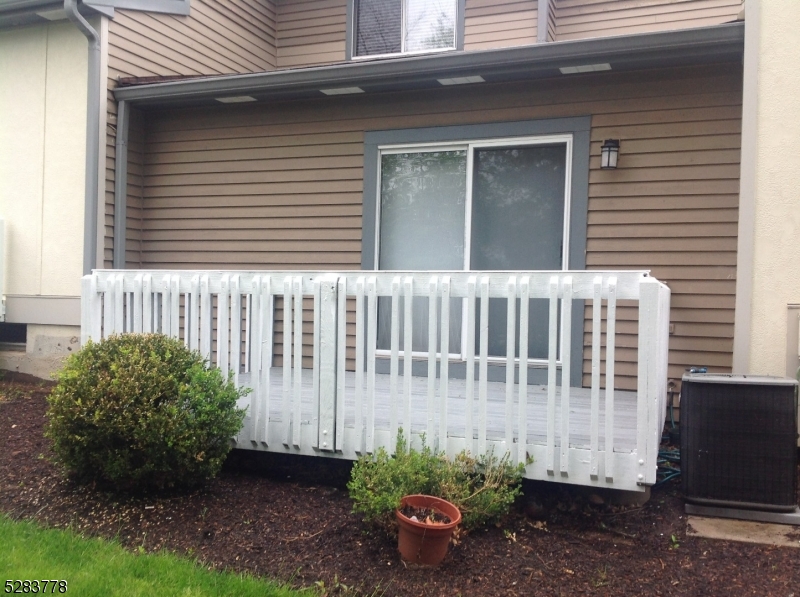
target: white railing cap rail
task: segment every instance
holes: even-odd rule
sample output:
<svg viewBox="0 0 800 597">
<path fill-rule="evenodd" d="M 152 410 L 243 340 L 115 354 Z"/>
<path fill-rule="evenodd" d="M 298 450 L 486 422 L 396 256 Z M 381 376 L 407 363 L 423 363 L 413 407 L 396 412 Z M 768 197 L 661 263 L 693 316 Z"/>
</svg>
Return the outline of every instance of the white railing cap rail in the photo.
<svg viewBox="0 0 800 597">
<path fill-rule="evenodd" d="M 410 278 L 413 282 L 413 295 L 418 296 L 429 296 L 431 281 L 449 279 L 451 298 L 467 297 L 469 281 L 489 279 L 489 296 L 493 298 L 503 298 L 508 296 L 508 280 L 514 276 L 519 284 L 526 280 L 530 286 L 530 298 L 550 298 L 550 284 L 553 279 L 560 281 L 571 278 L 573 299 L 591 299 L 594 294 L 594 282 L 599 276 L 606 288 L 609 279 L 615 278 L 617 297 L 621 299 L 639 299 L 640 284 L 645 281 L 659 283 L 644 270 L 609 271 L 605 270 L 487 271 L 385 271 L 363 270 L 302 271 L 272 270 L 268 271 L 250 270 L 231 270 L 219 271 L 197 270 L 93 270 L 98 292 L 106 290 L 105 284 L 110 276 L 122 276 L 124 291 L 135 291 L 137 276 L 150 276 L 152 291 L 158 292 L 166 288 L 165 280 L 177 277 L 179 292 L 191 292 L 191 279 L 198 276 L 207 279 L 211 293 L 220 292 L 222 280 L 239 277 L 240 289 L 244 294 L 252 291 L 254 278 L 269 276 L 272 281 L 271 294 L 280 294 L 284 292 L 283 284 L 288 279 L 302 279 L 304 293 L 312 294 L 317 279 L 346 278 L 346 294 L 355 294 L 357 281 L 361 279 L 366 283 L 374 279 L 377 296 L 391 296 L 393 282 Z"/>
</svg>

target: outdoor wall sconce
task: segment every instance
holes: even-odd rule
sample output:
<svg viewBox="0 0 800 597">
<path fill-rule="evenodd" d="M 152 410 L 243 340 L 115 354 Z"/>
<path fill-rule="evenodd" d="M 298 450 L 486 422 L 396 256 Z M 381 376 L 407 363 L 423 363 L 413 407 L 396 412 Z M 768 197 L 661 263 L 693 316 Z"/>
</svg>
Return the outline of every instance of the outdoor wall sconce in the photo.
<svg viewBox="0 0 800 597">
<path fill-rule="evenodd" d="M 619 154 L 620 142 L 618 139 L 606 139 L 601 147 L 601 169 L 616 169 Z"/>
</svg>

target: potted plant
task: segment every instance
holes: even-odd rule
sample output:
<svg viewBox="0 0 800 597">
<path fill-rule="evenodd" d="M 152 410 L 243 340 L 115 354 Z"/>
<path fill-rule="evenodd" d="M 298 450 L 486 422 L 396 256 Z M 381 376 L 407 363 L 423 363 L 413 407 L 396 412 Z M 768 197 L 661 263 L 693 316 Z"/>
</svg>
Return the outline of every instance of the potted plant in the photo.
<svg viewBox="0 0 800 597">
<path fill-rule="evenodd" d="M 461 521 L 461 514 L 458 508 L 448 501 L 430 495 L 417 494 L 402 497 L 400 508 L 395 511 L 398 527 L 398 547 L 404 561 L 425 565 L 436 566 L 444 559 L 453 532 Z"/>
<path fill-rule="evenodd" d="M 421 449 L 409 449 L 402 433 L 398 433 L 394 455 L 381 446 L 372 454 L 364 455 L 355 463 L 347 486 L 353 502 L 353 510 L 375 529 L 400 538 L 400 552 L 405 561 L 434 565 L 443 560 L 449 541 L 456 527 L 465 533 L 501 519 L 507 514 L 512 503 L 519 494 L 524 464 L 513 464 L 508 453 L 499 459 L 490 454 L 474 457 L 464 450 L 449 460 L 445 454 L 426 445 L 423 436 Z M 439 555 L 427 556 L 428 545 L 442 536 L 439 547 L 431 549 Z"/>
</svg>

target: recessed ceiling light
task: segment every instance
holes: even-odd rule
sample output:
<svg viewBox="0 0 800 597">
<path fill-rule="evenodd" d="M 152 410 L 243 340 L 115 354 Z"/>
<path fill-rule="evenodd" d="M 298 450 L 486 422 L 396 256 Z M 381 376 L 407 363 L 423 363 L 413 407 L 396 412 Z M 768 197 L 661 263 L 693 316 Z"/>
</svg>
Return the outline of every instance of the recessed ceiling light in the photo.
<svg viewBox="0 0 800 597">
<path fill-rule="evenodd" d="M 442 85 L 455 85 L 475 83 L 480 83 L 485 82 L 482 76 L 466 76 L 464 77 L 458 77 L 442 79 L 438 79 L 438 82 Z"/>
<path fill-rule="evenodd" d="M 562 74 L 571 74 L 591 72 L 604 71 L 611 70 L 611 65 L 608 63 L 602 63 L 598 64 L 582 65 L 576 66 L 562 67 L 559 69 Z"/>
<path fill-rule="evenodd" d="M 218 101 L 222 103 L 235 103 L 254 102 L 258 100 L 254 97 L 248 96 L 231 96 L 229 97 L 224 97 L 214 98 Z"/>
<path fill-rule="evenodd" d="M 335 88 L 323 89 L 319 90 L 324 94 L 329 95 L 340 95 L 353 94 L 364 93 L 364 90 L 358 87 L 344 87 L 342 88 Z"/>
<path fill-rule="evenodd" d="M 66 13 L 64 9 L 55 9 L 51 10 L 36 12 L 36 15 L 49 21 L 53 21 L 66 19 L 67 17 Z"/>
</svg>

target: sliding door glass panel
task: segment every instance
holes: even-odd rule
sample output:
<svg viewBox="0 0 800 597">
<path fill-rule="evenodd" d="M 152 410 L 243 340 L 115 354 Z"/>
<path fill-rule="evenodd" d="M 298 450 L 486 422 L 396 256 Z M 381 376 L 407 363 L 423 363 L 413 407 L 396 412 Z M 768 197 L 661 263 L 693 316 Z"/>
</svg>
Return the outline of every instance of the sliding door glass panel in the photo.
<svg viewBox="0 0 800 597">
<path fill-rule="evenodd" d="M 474 150 L 470 268 L 475 270 L 562 270 L 562 255 L 565 201 L 566 144 L 478 149 Z M 547 358 L 549 308 L 547 299 L 530 300 L 528 334 L 528 358 Z M 503 299 L 489 299 L 489 356 L 506 356 L 506 339 L 507 301 Z M 517 331 L 516 354 L 519 355 L 519 335 Z M 517 330 L 519 330 L 519 307 L 517 307 Z M 476 336 L 476 352 L 480 341 Z"/>
<path fill-rule="evenodd" d="M 356 0 L 356 56 L 362 56 L 401 53 L 402 21 L 402 0 Z"/>
<path fill-rule="evenodd" d="M 406 0 L 405 52 L 439 49 L 455 48 L 455 34 L 456 0 Z"/>
<path fill-rule="evenodd" d="M 379 270 L 462 270 L 464 262 L 464 236 L 467 152 L 463 150 L 386 154 L 381 156 Z M 428 351 L 428 298 L 417 297 L 413 302 L 412 349 L 416 351 Z M 378 348 L 390 349 L 391 315 L 391 298 L 379 299 L 378 326 Z M 451 353 L 460 349 L 461 301 L 451 301 L 450 336 Z M 403 321 L 400 301 L 400 345 L 402 350 Z"/>
</svg>

